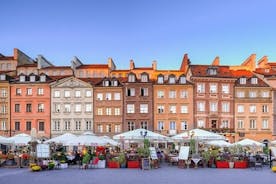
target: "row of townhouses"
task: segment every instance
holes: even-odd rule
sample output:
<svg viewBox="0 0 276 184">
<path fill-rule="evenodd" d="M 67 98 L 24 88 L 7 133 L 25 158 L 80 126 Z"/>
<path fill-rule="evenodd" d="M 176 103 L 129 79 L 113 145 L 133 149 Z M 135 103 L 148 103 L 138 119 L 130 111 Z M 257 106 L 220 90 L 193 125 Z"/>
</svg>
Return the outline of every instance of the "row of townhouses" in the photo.
<svg viewBox="0 0 276 184">
<path fill-rule="evenodd" d="M 19 133 L 26 133 L 30 134 L 31 130 L 36 130 L 37 137 L 45 139 L 68 132 L 76 134 L 80 134 L 86 131 L 92 131 L 97 135 L 112 135 L 139 128 L 143 128 L 170 136 L 195 128 L 202 128 L 225 135 L 229 141 L 239 140 L 245 138 L 249 138 L 259 141 L 269 141 L 276 138 L 276 110 L 275 106 L 276 72 L 276 63 L 268 61 L 266 55 L 256 62 L 256 55 L 252 54 L 239 66 L 220 66 L 219 56 L 209 65 L 192 65 L 186 53 L 178 70 L 157 70 L 157 61 L 153 61 L 151 67 L 135 67 L 134 60 L 130 61 L 129 69 L 117 69 L 115 64 L 110 57 L 106 64 L 84 64 L 75 56 L 71 62 L 71 66 L 55 66 L 40 54 L 34 60 L 18 49 L 14 49 L 13 56 L 0 55 L 0 135 L 7 136 L 12 136 Z"/>
</svg>

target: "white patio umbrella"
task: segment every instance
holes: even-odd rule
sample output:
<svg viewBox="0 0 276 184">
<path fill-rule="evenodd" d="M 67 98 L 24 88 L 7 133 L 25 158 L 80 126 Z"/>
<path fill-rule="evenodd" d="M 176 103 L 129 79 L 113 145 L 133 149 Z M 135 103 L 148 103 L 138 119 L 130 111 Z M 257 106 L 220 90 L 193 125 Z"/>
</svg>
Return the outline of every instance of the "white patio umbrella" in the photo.
<svg viewBox="0 0 276 184">
<path fill-rule="evenodd" d="M 192 130 L 178 134 L 172 137 L 173 140 L 190 140 L 192 138 L 200 140 L 225 140 L 225 137 L 221 135 L 215 133 L 200 129 L 192 129 Z"/>
<path fill-rule="evenodd" d="M 64 134 L 63 134 L 59 136 L 52 138 L 46 141 L 45 142 L 45 143 L 49 143 L 53 142 L 59 144 L 64 144 L 69 141 L 77 137 L 77 136 L 71 133 L 66 133 Z"/>
<path fill-rule="evenodd" d="M 258 142 L 254 140 L 248 139 L 244 139 L 238 142 L 236 142 L 232 145 L 250 146 L 262 147 L 265 145 L 262 143 Z"/>
<path fill-rule="evenodd" d="M 276 140 L 272 141 L 270 143 L 274 145 L 276 145 Z"/>
<path fill-rule="evenodd" d="M 107 144 L 108 144 L 108 142 L 102 138 L 99 137 L 90 132 L 86 132 L 81 135 L 66 142 L 65 145 L 70 146 L 76 146 L 80 145 L 91 146 L 103 146 Z"/>
<path fill-rule="evenodd" d="M 107 136 L 103 136 L 99 137 L 102 138 L 106 141 L 111 145 L 113 146 L 117 146 L 120 144 L 118 142 L 114 140 Z"/>
<path fill-rule="evenodd" d="M 7 137 L 0 136 L 0 144 L 4 144 L 5 145 L 14 143 L 13 142 L 13 141 L 8 139 Z"/>
<path fill-rule="evenodd" d="M 149 130 L 141 129 L 137 129 L 130 131 L 126 132 L 113 136 L 113 139 L 116 140 L 144 140 L 142 139 L 157 140 L 162 141 L 166 140 L 170 140 L 171 139 L 163 135 L 153 132 Z"/>
<path fill-rule="evenodd" d="M 212 140 L 214 141 L 209 141 L 204 144 L 209 145 L 220 147 L 230 147 L 232 144 L 223 140 Z"/>
<path fill-rule="evenodd" d="M 8 140 L 12 141 L 14 145 L 27 145 L 31 140 L 32 139 L 30 135 L 23 133 L 15 135 L 12 137 L 8 138 Z"/>
</svg>

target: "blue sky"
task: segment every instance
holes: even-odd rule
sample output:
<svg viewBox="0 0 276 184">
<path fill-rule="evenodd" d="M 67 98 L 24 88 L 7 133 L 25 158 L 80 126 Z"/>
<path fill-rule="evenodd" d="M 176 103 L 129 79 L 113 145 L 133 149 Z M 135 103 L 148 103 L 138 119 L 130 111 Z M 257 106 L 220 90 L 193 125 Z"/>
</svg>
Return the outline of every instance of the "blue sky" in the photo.
<svg viewBox="0 0 276 184">
<path fill-rule="evenodd" d="M 241 63 L 252 53 L 256 53 L 258 59 L 265 55 L 269 57 L 269 61 L 276 61 L 276 18 L 275 14 L 276 0 L 231 0 L 227 1 L 217 0 L 98 0 L 24 0 L 0 0 L 0 6 L 0 53 L 7 55 L 13 55 L 13 48 L 18 48 L 34 59 L 39 54 L 43 55 L 55 65 L 69 65 L 73 56 L 77 56 L 85 64 L 107 63 L 107 58 L 112 57 L 116 64 L 118 69 L 127 69 L 129 65 L 129 60 L 133 58 L 136 66 L 151 66 L 152 60 L 157 60 L 159 69 L 179 69 L 184 52 L 188 54 L 192 64 L 210 64 L 216 56 L 220 56 L 221 65 L 237 65 Z"/>
</svg>

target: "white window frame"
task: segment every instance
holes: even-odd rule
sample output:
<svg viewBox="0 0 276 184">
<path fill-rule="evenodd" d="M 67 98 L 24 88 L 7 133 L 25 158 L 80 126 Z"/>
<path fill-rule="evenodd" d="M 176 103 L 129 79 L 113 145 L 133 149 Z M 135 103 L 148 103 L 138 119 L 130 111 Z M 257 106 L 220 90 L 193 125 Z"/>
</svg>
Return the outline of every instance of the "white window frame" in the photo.
<svg viewBox="0 0 276 184">
<path fill-rule="evenodd" d="M 127 113 L 131 114 L 135 113 L 135 105 L 133 104 L 127 104 Z"/>
</svg>

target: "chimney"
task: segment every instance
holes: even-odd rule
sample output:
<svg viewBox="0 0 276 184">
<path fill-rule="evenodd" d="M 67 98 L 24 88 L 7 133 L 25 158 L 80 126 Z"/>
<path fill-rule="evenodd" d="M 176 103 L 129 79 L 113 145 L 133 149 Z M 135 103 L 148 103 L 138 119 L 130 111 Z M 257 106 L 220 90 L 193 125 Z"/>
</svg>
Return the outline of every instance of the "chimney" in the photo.
<svg viewBox="0 0 276 184">
<path fill-rule="evenodd" d="M 220 64 L 220 59 L 218 55 L 217 58 L 216 56 L 212 63 L 213 66 L 219 66 Z"/>
<path fill-rule="evenodd" d="M 262 68 L 266 67 L 266 66 L 268 62 L 268 57 L 267 56 L 263 56 L 259 61 L 258 59 L 257 65 L 258 63 L 258 68 Z"/>
<path fill-rule="evenodd" d="M 130 70 L 133 70 L 135 67 L 134 61 L 131 59 L 130 62 Z"/>
<path fill-rule="evenodd" d="M 190 63 L 190 61 L 188 57 L 188 54 L 184 54 L 181 65 L 180 70 L 181 71 L 185 72 L 186 74 L 189 65 Z"/>
<path fill-rule="evenodd" d="M 256 54 L 252 54 L 240 65 L 247 67 L 248 70 L 253 71 L 255 70 L 255 66 Z"/>
<path fill-rule="evenodd" d="M 152 66 L 153 70 L 157 70 L 157 61 L 155 60 L 153 61 L 152 62 Z"/>
</svg>

